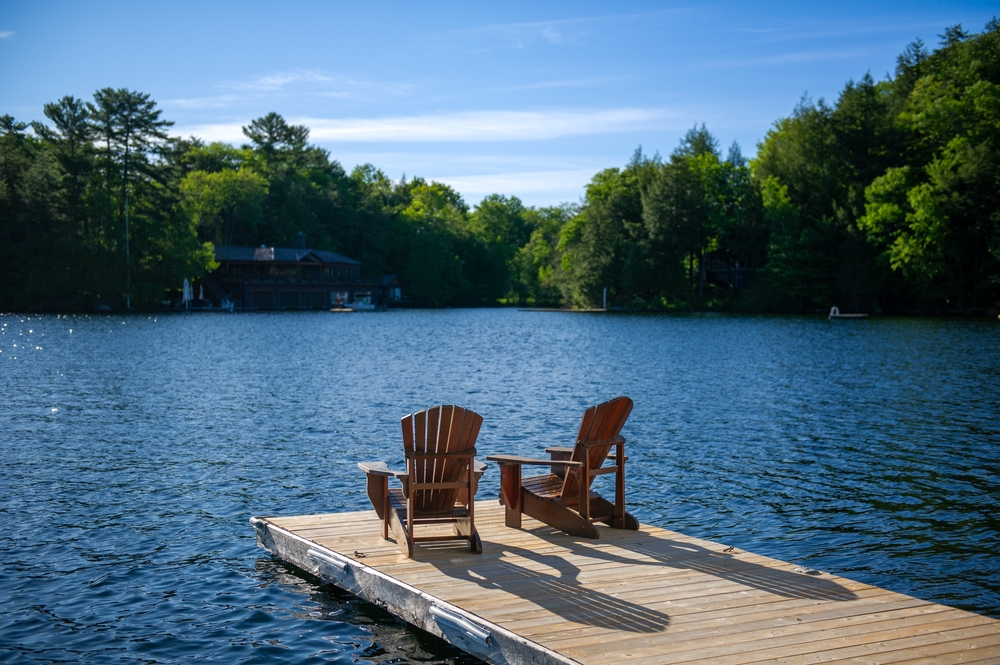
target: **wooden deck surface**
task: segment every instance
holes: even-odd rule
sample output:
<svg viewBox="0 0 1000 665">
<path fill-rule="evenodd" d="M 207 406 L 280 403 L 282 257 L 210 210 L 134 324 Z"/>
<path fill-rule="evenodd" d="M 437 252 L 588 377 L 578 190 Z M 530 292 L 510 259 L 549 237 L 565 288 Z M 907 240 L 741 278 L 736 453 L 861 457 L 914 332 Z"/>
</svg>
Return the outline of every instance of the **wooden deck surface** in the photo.
<svg viewBox="0 0 1000 665">
<path fill-rule="evenodd" d="M 476 503 L 476 523 L 483 541 L 483 554 L 468 553 L 457 545 L 417 546 L 413 560 L 403 556 L 392 541 L 381 540 L 381 524 L 372 511 L 292 517 L 254 518 L 260 543 L 276 555 L 353 592 L 493 663 L 710 663 L 714 664 L 856 662 L 881 663 L 1000 663 L 1000 621 L 827 574 L 810 575 L 795 571 L 798 566 L 680 534 L 644 524 L 638 532 L 600 527 L 601 538 L 594 541 L 566 536 L 525 516 L 521 531 L 503 526 L 503 509 L 494 500 Z M 438 605 L 491 632 L 489 645 L 479 644 L 428 615 L 430 605 Z M 340 565 L 331 567 L 318 558 L 326 552 Z"/>
</svg>

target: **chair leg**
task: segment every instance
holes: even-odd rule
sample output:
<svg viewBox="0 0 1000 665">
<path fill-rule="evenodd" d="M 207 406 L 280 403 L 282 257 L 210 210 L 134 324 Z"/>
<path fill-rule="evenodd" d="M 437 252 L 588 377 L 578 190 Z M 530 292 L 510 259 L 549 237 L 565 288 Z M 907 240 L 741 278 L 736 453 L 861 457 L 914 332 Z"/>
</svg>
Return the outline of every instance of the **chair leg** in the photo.
<svg viewBox="0 0 1000 665">
<path fill-rule="evenodd" d="M 638 530 L 639 526 L 638 522 L 630 513 L 623 511 L 625 517 L 621 517 L 616 506 L 602 497 L 591 497 L 591 506 L 594 512 L 600 515 L 609 515 L 606 519 L 600 520 L 604 523 L 614 528 L 630 530 Z"/>
<path fill-rule="evenodd" d="M 413 554 L 413 542 L 406 527 L 400 517 L 397 510 L 390 508 L 388 522 L 400 551 L 408 557 L 412 558 Z"/>
<path fill-rule="evenodd" d="M 383 489 L 383 505 L 382 509 L 383 525 L 383 539 L 389 539 L 389 517 L 391 510 L 389 500 L 388 487 L 386 483 Z"/>
<path fill-rule="evenodd" d="M 413 550 L 414 534 L 415 496 L 416 494 L 412 489 L 407 497 L 407 517 L 405 521 L 405 530 L 407 535 L 408 551 L 408 556 L 412 557 Z M 410 472 L 412 478 L 413 476 L 413 471 L 411 467 Z"/>
<path fill-rule="evenodd" d="M 624 443 L 619 443 L 616 447 L 616 462 L 617 470 L 615 476 L 615 512 L 616 522 L 622 525 L 617 528 L 625 528 L 626 521 L 625 498 L 625 479 L 624 472 L 625 466 Z"/>
<path fill-rule="evenodd" d="M 517 464 L 501 464 L 501 477 L 500 481 L 503 503 L 505 507 L 505 526 L 512 528 L 521 528 L 522 497 L 521 476 L 521 466 Z"/>
<path fill-rule="evenodd" d="M 575 536 L 595 539 L 599 538 L 599 532 L 590 521 L 583 518 L 576 512 L 553 501 L 542 499 L 528 492 L 522 492 L 522 509 L 525 514 L 566 533 Z"/>
<path fill-rule="evenodd" d="M 374 474 L 366 474 L 367 480 L 367 492 L 369 499 L 379 518 L 384 519 L 386 514 L 385 509 L 388 491 L 387 477 Z"/>
<path fill-rule="evenodd" d="M 474 526 L 473 519 L 467 518 L 457 518 L 454 524 L 454 531 L 456 535 L 466 537 L 469 542 L 469 551 L 477 553 L 482 553 L 482 544 L 479 536 Z"/>
</svg>

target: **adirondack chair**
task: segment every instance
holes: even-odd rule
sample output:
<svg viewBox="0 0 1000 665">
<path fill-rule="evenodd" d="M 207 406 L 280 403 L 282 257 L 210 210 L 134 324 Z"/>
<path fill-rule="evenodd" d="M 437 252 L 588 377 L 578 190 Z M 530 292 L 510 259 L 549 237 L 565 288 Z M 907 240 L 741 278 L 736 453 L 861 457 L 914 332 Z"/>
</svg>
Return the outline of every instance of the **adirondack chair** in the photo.
<svg viewBox="0 0 1000 665">
<path fill-rule="evenodd" d="M 388 540 L 390 530 L 401 551 L 412 559 L 415 543 L 430 541 L 466 540 L 471 551 L 481 554 L 482 544 L 474 524 L 474 500 L 478 482 L 487 465 L 475 461 L 476 450 L 475 445 L 483 417 L 461 407 L 448 405 L 435 407 L 401 418 L 406 471 L 391 471 L 384 462 L 358 463 L 359 468 L 366 472 L 368 497 L 382 522 L 382 537 Z M 454 524 L 454 534 L 416 537 L 414 531 L 415 525 Z M 402 487 L 389 487 L 389 478 L 397 479 Z"/>
<path fill-rule="evenodd" d="M 521 528 L 521 515 L 525 514 L 571 535 L 598 539 L 599 534 L 593 522 L 603 522 L 615 528 L 637 530 L 638 522 L 625 509 L 624 470 L 626 458 L 624 452 L 625 441 L 620 432 L 633 408 L 632 399 L 623 396 L 587 409 L 583 417 L 574 447 L 546 448 L 550 460 L 507 455 L 490 455 L 487 460 L 499 463 L 501 472 L 501 502 L 505 507 L 505 525 L 514 528 Z M 613 504 L 591 489 L 594 477 L 609 473 L 615 473 L 615 496 Z M 525 465 L 550 465 L 551 474 L 522 477 L 520 468 Z M 614 464 L 603 466 L 612 448 L 615 448 Z"/>
</svg>

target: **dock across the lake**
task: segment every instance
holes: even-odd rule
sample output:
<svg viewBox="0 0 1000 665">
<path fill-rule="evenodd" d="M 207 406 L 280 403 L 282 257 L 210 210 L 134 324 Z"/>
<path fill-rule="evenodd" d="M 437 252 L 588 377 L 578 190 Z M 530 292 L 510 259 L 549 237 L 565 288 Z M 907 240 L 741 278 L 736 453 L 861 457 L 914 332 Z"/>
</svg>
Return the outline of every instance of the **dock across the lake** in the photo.
<svg viewBox="0 0 1000 665">
<path fill-rule="evenodd" d="M 381 539 L 381 522 L 372 511 L 304 516 L 252 518 L 259 544 L 276 556 L 353 593 L 493 664 L 579 663 L 589 665 L 616 663 L 804 663 L 855 662 L 884 663 L 1000 663 L 1000 621 L 655 527 L 641 525 L 639 532 L 601 528 L 598 541 L 570 537 L 526 517 L 520 530 L 504 527 L 503 508 L 494 501 L 476 502 L 476 523 L 484 544 L 479 556 L 458 545 L 418 546 L 412 560 L 401 554 L 394 542 Z"/>
</svg>

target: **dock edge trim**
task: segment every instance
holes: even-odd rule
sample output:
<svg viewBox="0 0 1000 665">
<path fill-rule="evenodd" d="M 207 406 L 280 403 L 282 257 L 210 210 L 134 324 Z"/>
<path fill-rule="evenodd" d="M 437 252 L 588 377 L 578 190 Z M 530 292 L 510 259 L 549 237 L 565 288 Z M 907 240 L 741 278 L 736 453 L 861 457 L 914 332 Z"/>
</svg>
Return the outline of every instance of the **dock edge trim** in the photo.
<svg viewBox="0 0 1000 665">
<path fill-rule="evenodd" d="M 577 661 L 513 632 L 362 563 L 271 523 L 267 517 L 252 517 L 249 522 L 256 532 L 258 545 L 273 555 L 386 610 L 401 619 L 493 665 L 582 665 Z"/>
</svg>

